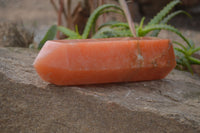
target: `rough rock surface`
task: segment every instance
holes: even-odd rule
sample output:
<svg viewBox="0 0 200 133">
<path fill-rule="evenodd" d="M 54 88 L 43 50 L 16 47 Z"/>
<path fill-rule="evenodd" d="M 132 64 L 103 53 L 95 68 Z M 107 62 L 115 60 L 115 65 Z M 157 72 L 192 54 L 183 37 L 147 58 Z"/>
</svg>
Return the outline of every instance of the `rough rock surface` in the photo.
<svg viewBox="0 0 200 133">
<path fill-rule="evenodd" d="M 0 46 L 15 47 L 27 47 L 33 42 L 34 34 L 35 33 L 31 33 L 28 29 L 26 29 L 22 23 L 12 22 L 3 22 L 1 23 L 0 21 Z"/>
<path fill-rule="evenodd" d="M 37 54 L 37 51 L 19 48 L 0 48 L 0 132 L 3 133 L 17 132 L 26 133 L 33 133 L 40 132 L 53 133 L 57 132 L 80 133 L 132 133 L 136 132 L 149 133 L 196 133 L 200 132 L 200 77 L 196 75 L 192 75 L 186 72 L 182 72 L 175 70 L 169 74 L 169 76 L 162 80 L 143 82 L 127 83 L 107 84 L 95 85 L 60 87 L 43 82 L 37 75 L 32 65 L 33 61 Z"/>
</svg>

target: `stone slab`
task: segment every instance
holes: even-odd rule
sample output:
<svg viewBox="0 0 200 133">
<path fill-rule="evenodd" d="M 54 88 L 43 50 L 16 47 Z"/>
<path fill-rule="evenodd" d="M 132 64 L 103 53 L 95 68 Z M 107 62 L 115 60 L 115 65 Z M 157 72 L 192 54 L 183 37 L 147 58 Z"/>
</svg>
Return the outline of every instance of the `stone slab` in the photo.
<svg viewBox="0 0 200 133">
<path fill-rule="evenodd" d="M 60 87 L 44 82 L 39 78 L 32 65 L 33 61 L 37 55 L 37 51 L 28 49 L 18 48 L 0 48 L 0 132 L 7 133 L 13 132 L 30 133 L 42 132 L 47 133 L 63 132 L 74 133 L 131 133 L 135 132 L 144 133 L 196 133 L 200 132 L 200 77 L 197 75 L 191 75 L 190 73 L 174 70 L 164 79 L 155 81 L 124 83 L 77 86 L 64 86 Z"/>
</svg>

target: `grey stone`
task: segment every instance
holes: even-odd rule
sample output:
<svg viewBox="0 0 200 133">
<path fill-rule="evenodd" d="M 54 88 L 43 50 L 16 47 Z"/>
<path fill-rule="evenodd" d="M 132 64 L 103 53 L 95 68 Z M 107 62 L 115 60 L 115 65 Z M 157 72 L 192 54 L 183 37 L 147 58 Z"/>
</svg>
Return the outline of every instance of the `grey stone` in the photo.
<svg viewBox="0 0 200 133">
<path fill-rule="evenodd" d="M 30 44 L 33 43 L 34 35 L 34 33 L 25 28 L 25 27 L 21 21 L 21 23 L 17 22 L 14 22 L 8 21 L 6 22 L 0 22 L 0 46 L 13 47 L 29 47 Z"/>
<path fill-rule="evenodd" d="M 123 83 L 76 86 L 63 86 L 61 87 L 46 83 L 39 78 L 32 65 L 33 61 L 37 54 L 36 50 L 25 49 L 21 48 L 0 48 L 0 133 L 19 133 L 34 133 L 38 132 L 51 133 L 120 133 L 133 133 L 137 132 L 142 133 L 196 133 L 200 132 L 200 77 L 189 73 L 175 70 L 170 73 L 165 79 L 154 81 Z"/>
</svg>

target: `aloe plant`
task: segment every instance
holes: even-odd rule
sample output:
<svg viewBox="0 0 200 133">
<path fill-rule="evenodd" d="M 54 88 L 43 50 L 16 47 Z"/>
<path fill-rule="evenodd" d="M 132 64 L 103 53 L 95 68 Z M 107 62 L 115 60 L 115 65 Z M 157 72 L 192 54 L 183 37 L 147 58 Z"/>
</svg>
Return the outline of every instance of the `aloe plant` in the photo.
<svg viewBox="0 0 200 133">
<path fill-rule="evenodd" d="M 179 37 L 183 39 L 186 44 L 186 46 L 178 42 L 174 41 L 172 41 L 180 47 L 178 47 L 173 48 L 175 49 L 176 59 L 178 66 L 186 67 L 191 73 L 193 72 L 191 68 L 191 64 L 199 64 L 200 66 L 200 60 L 195 58 L 192 56 L 195 52 L 200 51 L 200 47 L 196 48 L 193 42 L 188 40 L 179 30 L 172 26 L 168 24 L 167 24 L 171 19 L 180 14 L 184 14 L 190 17 L 190 15 L 186 12 L 182 10 L 174 11 L 176 12 L 171 12 L 171 11 L 177 4 L 181 3 L 180 0 L 173 0 L 168 4 L 156 15 L 145 25 L 144 26 L 145 17 L 141 18 L 140 24 L 135 26 L 136 32 L 136 36 L 139 37 L 147 36 L 148 35 L 156 37 L 158 36 L 161 30 L 167 30 L 172 32 L 179 36 Z M 122 37 L 129 37 L 133 36 L 130 30 L 128 23 L 115 21 L 107 22 L 98 27 L 98 31 L 95 31 L 96 22 L 99 16 L 105 13 L 109 12 L 113 12 L 124 15 L 124 13 L 122 9 L 118 6 L 111 4 L 107 4 L 99 7 L 91 14 L 87 22 L 84 30 L 82 35 L 79 34 L 78 30 L 74 31 L 62 26 L 58 26 L 57 29 L 58 30 L 65 34 L 65 35 L 69 37 L 66 39 L 87 39 L 92 29 L 93 29 L 92 39 L 93 38 L 101 38 Z M 46 35 L 42 42 L 43 42 L 48 39 Z M 41 44 L 40 47 L 42 46 Z"/>
<path fill-rule="evenodd" d="M 85 27 L 82 35 L 80 35 L 80 34 L 69 29 L 62 26 L 58 26 L 58 30 L 62 32 L 63 33 L 68 36 L 68 39 L 84 39 L 88 38 L 90 32 L 93 26 L 94 28 L 96 23 L 96 22 L 99 16 L 103 14 L 104 13 L 109 12 L 113 12 L 121 14 L 123 14 L 123 13 L 122 9 L 118 6 L 111 4 L 107 4 L 103 5 L 99 7 L 92 13 L 88 19 L 88 20 Z M 111 9 L 114 8 L 115 10 Z"/>
<path fill-rule="evenodd" d="M 88 19 L 88 20 L 85 27 L 82 35 L 79 34 L 78 30 L 74 31 L 63 26 L 58 26 L 54 25 L 50 27 L 50 28 L 45 35 L 41 42 L 39 43 L 38 48 L 39 49 L 41 49 L 46 41 L 54 39 L 55 36 L 57 31 L 60 31 L 67 36 L 67 39 L 84 39 L 88 38 L 89 35 L 92 28 L 95 29 L 96 22 L 99 16 L 103 14 L 108 12 L 112 12 L 124 15 L 124 13 L 122 9 L 118 6 L 113 4 L 106 4 L 101 6 L 100 6 L 92 13 Z M 95 31 L 94 32 L 95 34 Z"/>
<path fill-rule="evenodd" d="M 168 4 L 154 17 L 150 21 L 146 26 L 143 25 L 145 18 L 145 17 L 142 18 L 140 24 L 140 25 L 135 27 L 136 29 L 136 35 L 139 37 L 145 36 L 149 33 L 152 32 L 151 36 L 155 36 L 155 37 L 159 35 L 160 30 L 168 30 L 172 32 L 173 32 L 179 36 L 189 45 L 191 45 L 190 44 L 187 39 L 183 36 L 181 32 L 177 31 L 179 30 L 170 25 L 167 25 L 167 22 L 177 15 L 183 13 L 189 16 L 189 14 L 184 11 L 180 10 L 172 13 L 170 15 L 169 13 L 173 8 L 175 6 L 180 3 L 180 0 L 174 0 Z M 127 23 L 117 22 L 109 22 L 100 26 L 99 29 L 100 29 L 106 26 L 110 26 L 114 30 L 116 29 L 112 27 L 119 26 L 128 27 L 128 25 Z M 114 37 L 117 35 L 113 34 L 114 35 L 109 37 Z M 126 34 L 126 35 L 131 36 L 130 34 Z M 127 32 L 129 32 L 129 29 L 127 29 Z M 105 38 L 108 36 L 104 36 Z M 96 34 L 95 36 L 97 36 Z M 122 36 L 124 36 L 123 34 Z"/>
<path fill-rule="evenodd" d="M 176 47 L 174 48 L 175 52 L 177 58 L 176 59 L 177 65 L 178 63 L 177 67 L 181 69 L 179 66 L 186 67 L 192 74 L 193 72 L 193 71 L 191 67 L 192 64 L 195 64 L 200 65 L 200 60 L 192 56 L 195 52 L 200 51 L 200 47 L 195 48 L 195 43 L 194 45 L 193 41 L 189 40 L 191 41 L 187 41 L 190 43 L 190 46 L 185 46 L 181 43 L 174 41 L 173 42 L 173 43 L 178 45 L 180 47 Z"/>
<path fill-rule="evenodd" d="M 167 24 L 172 18 L 180 14 L 184 14 L 190 17 L 192 17 L 186 12 L 181 10 L 170 13 L 169 13 L 173 8 L 176 5 L 180 3 L 180 0 L 175 0 L 171 2 L 165 7 L 152 19 L 145 26 L 144 23 L 145 17 L 142 18 L 139 25 L 139 26 L 134 27 L 136 28 L 136 35 L 139 37 L 145 36 L 149 33 L 151 32 L 151 36 L 157 37 L 161 29 L 162 30 L 167 30 L 172 32 L 176 34 L 183 39 L 187 46 L 185 46 L 182 44 L 175 41 L 173 42 L 176 44 L 180 46 L 182 48 L 175 47 L 175 53 L 177 58 L 176 59 L 178 66 L 186 67 L 192 74 L 193 72 L 191 66 L 191 64 L 199 64 L 200 66 L 200 60 L 192 56 L 195 52 L 200 51 L 200 47 L 196 48 L 193 42 L 188 40 L 179 30 L 172 26 Z M 104 24 L 99 27 L 99 31 L 92 37 L 95 38 L 100 38 L 117 37 L 128 36 L 132 36 L 131 32 L 130 32 L 128 24 L 126 23 L 114 21 L 111 22 L 108 22 Z M 119 29 L 115 27 L 121 27 L 120 31 Z"/>
</svg>

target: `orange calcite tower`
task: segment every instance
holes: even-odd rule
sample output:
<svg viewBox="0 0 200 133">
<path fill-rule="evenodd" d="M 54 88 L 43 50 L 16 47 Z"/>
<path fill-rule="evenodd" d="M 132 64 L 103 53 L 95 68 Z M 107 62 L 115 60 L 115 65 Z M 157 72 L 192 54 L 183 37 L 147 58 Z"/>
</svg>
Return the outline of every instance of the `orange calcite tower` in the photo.
<svg viewBox="0 0 200 133">
<path fill-rule="evenodd" d="M 176 63 L 172 44 L 171 44 L 169 39 L 147 38 L 119 38 L 97 39 L 66 40 L 47 41 L 44 46 L 39 53 L 37 57 L 34 62 L 34 66 L 37 72 L 42 79 L 48 82 L 58 85 L 70 85 L 93 84 L 103 83 L 122 82 L 141 81 L 161 79 L 163 78 L 175 67 Z"/>
</svg>

